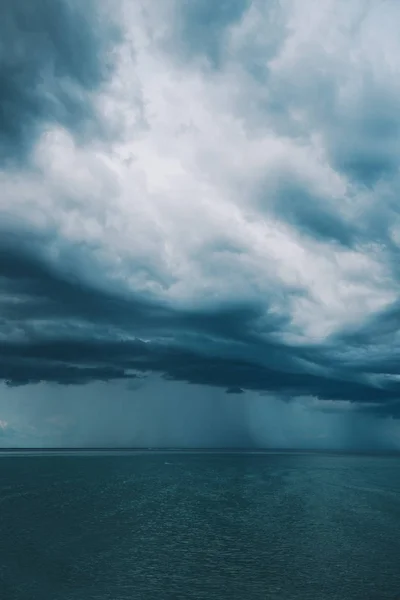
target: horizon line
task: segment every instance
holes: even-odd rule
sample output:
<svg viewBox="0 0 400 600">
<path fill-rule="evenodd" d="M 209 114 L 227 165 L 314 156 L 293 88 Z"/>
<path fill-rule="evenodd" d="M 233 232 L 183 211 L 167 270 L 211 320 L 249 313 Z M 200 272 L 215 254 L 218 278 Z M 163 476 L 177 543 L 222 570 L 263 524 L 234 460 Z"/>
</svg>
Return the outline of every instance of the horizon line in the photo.
<svg viewBox="0 0 400 600">
<path fill-rule="evenodd" d="M 299 448 L 295 447 L 289 448 L 270 447 L 264 448 L 240 447 L 156 447 L 98 446 L 94 447 L 68 446 L 40 447 L 0 447 L 0 453 L 15 452 L 125 452 L 158 453 L 168 452 L 185 453 L 195 452 L 198 453 L 244 453 L 263 454 L 272 453 L 298 453 L 351 454 L 400 454 L 400 449 L 384 449 L 364 448 L 356 449 L 314 448 Z"/>
</svg>

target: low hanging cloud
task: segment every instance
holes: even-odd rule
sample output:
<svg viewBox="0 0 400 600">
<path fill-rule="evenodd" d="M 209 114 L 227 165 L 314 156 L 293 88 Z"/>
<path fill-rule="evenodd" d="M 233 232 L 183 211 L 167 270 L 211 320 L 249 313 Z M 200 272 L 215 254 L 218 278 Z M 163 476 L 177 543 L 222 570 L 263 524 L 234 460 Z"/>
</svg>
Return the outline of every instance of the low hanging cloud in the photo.
<svg viewBox="0 0 400 600">
<path fill-rule="evenodd" d="M 167 1 L 159 4 L 120 0 L 101 3 L 67 0 L 27 2 L 2 3 L 0 150 L 0 378 L 12 387 L 48 382 L 67 385 L 123 380 L 128 386 L 144 376 L 159 375 L 170 380 L 224 389 L 233 397 L 247 392 L 272 393 L 285 399 L 314 398 L 318 402 L 347 402 L 370 414 L 399 417 L 399 269 L 400 215 L 398 207 L 400 122 L 398 113 L 400 52 L 397 30 L 400 8 L 394 0 L 370 4 L 356 0 L 319 2 L 242 0 L 228 3 Z"/>
</svg>

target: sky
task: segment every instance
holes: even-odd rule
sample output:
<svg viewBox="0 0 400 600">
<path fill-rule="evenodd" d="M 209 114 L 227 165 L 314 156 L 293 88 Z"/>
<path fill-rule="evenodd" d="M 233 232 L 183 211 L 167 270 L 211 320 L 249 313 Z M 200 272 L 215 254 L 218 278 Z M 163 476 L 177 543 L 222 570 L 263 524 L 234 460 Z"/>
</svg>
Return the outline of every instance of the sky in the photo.
<svg viewBox="0 0 400 600">
<path fill-rule="evenodd" d="M 152 0 L 2 0 L 0 14 L 0 447 L 141 446 L 367 449 L 400 449 L 400 40 L 398 33 L 400 6 L 398 0 Z"/>
</svg>

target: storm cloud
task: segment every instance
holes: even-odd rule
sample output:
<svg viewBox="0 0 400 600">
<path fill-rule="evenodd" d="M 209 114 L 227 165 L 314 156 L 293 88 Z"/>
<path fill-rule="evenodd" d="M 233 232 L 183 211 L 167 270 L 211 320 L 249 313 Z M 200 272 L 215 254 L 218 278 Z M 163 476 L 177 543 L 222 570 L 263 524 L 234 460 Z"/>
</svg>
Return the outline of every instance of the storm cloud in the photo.
<svg viewBox="0 0 400 600">
<path fill-rule="evenodd" d="M 107 20 L 101 10 L 100 4 L 90 0 L 84 3 L 73 0 L 37 0 L 33 2 L 26 0 L 5 0 L 0 8 L 0 161 L 8 163 L 23 161 L 46 126 L 62 125 L 81 138 L 90 131 L 100 127 L 91 97 L 94 91 L 106 80 L 112 66 L 112 51 L 119 38 L 118 26 Z"/>
<path fill-rule="evenodd" d="M 185 385 L 189 396 L 193 389 L 226 394 L 221 402 L 227 415 L 226 402 L 283 402 L 282 406 L 300 405 L 325 419 L 348 418 L 357 440 L 363 437 L 354 424 L 359 419 L 375 446 L 379 445 L 371 431 L 400 416 L 399 328 L 400 304 L 399 115 L 400 47 L 396 29 L 400 8 L 396 2 L 249 1 L 180 3 L 94 2 L 18 0 L 1 6 L 0 82 L 0 377 L 10 394 L 49 384 L 75 395 L 104 383 L 140 396 L 143 382 L 157 380 L 159 386 Z"/>
</svg>

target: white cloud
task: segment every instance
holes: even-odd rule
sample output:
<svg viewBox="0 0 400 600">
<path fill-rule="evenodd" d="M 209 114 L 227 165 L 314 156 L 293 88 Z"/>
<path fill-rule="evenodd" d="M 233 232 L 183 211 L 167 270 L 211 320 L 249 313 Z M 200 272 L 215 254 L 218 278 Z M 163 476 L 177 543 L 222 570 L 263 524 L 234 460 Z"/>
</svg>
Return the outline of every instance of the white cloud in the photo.
<svg viewBox="0 0 400 600">
<path fill-rule="evenodd" d="M 171 34 L 177 21 L 178 4 L 169 1 L 142 9 L 141 2 L 119 2 L 112 6 L 122 15 L 127 37 L 118 52 L 118 66 L 111 82 L 94 98 L 109 138 L 78 144 L 67 131 L 55 126 L 44 132 L 33 151 L 34 168 L 22 176 L 3 172 L 0 181 L 2 187 L 1 210 L 11 220 L 50 235 L 47 249 L 50 258 L 72 272 L 126 293 L 139 291 L 180 306 L 195 302 L 257 298 L 265 302 L 265 308 L 291 316 L 292 328 L 284 334 L 291 339 L 321 339 L 337 329 L 357 322 L 396 299 L 399 286 L 391 280 L 384 247 L 361 240 L 350 249 L 309 235 L 301 227 L 287 221 L 276 209 L 284 200 L 281 185 L 293 180 L 301 193 L 307 192 L 346 223 L 354 224 L 378 201 L 338 168 L 331 147 L 346 143 L 345 132 L 336 133 L 325 117 L 355 114 L 365 95 L 361 75 L 367 69 L 375 86 L 389 86 L 384 74 L 398 70 L 396 32 L 389 26 L 398 10 L 390 1 L 378 11 L 358 2 L 309 2 L 306 9 L 303 2 L 282 2 L 283 9 L 269 14 L 264 3 L 254 2 L 241 22 L 232 26 L 221 70 L 209 70 L 201 59 L 186 61 L 171 49 Z M 253 54 L 269 74 L 266 81 L 252 77 L 246 64 Z M 277 38 L 275 47 L 264 42 L 263 27 L 276 27 L 286 39 Z M 271 107 L 274 101 L 283 101 L 279 116 Z M 294 287 L 302 294 L 290 294 Z"/>
</svg>

